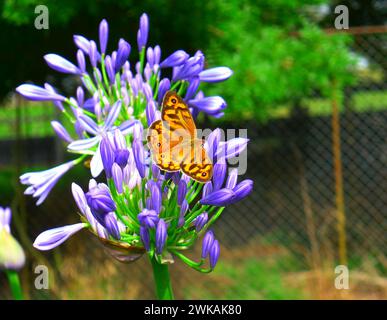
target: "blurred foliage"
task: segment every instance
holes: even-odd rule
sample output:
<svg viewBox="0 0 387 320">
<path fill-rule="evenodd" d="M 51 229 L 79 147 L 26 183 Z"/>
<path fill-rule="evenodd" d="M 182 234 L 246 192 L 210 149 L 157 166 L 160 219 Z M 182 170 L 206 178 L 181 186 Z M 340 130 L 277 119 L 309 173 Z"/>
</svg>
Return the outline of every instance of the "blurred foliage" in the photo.
<svg viewBox="0 0 387 320">
<path fill-rule="evenodd" d="M 72 34 L 83 34 L 87 37 L 96 39 L 98 22 L 104 17 L 109 20 L 111 40 L 109 49 L 113 49 L 121 36 L 135 43 L 139 15 L 146 11 L 150 17 L 150 45 L 160 44 L 163 50 L 163 57 L 176 49 L 183 48 L 191 54 L 200 49 L 206 54 L 208 66 L 227 65 L 235 71 L 231 80 L 216 86 L 209 86 L 208 94 L 224 96 L 229 105 L 225 116 L 232 118 L 252 118 L 260 120 L 268 119 L 283 103 L 298 107 L 305 106 L 304 98 L 317 91 L 326 96 L 330 93 L 333 78 L 338 89 L 354 80 L 353 72 L 354 59 L 349 50 L 350 37 L 343 35 L 327 35 L 318 25 L 325 8 L 330 4 L 327 0 L 274 0 L 270 1 L 238 0 L 193 1 L 189 3 L 175 0 L 147 0 L 139 2 L 132 0 L 86 0 L 82 1 L 36 0 L 5 0 L 2 10 L 3 21 L 0 21 L 0 39 L 8 43 L 7 51 L 0 53 L 2 61 L 15 61 L 14 52 L 18 52 L 19 62 L 4 64 L 0 67 L 4 83 L 0 90 L 0 96 L 12 90 L 19 84 L 28 80 L 40 83 L 51 77 L 50 81 L 66 93 L 74 91 L 64 77 L 59 78 L 61 82 L 55 81 L 57 75 L 44 66 L 43 55 L 48 52 L 57 52 L 74 61 L 75 49 L 71 39 Z M 39 4 L 47 4 L 50 14 L 50 30 L 37 30 L 32 27 L 36 16 L 34 9 Z M 134 51 L 132 59 L 137 58 Z"/>
<path fill-rule="evenodd" d="M 293 106 L 302 106 L 303 98 L 308 96 L 317 91 L 327 96 L 330 92 L 333 78 L 339 87 L 352 82 L 354 78 L 351 72 L 351 67 L 354 63 L 353 55 L 351 55 L 348 46 L 351 40 L 348 36 L 340 35 L 327 35 L 307 14 L 310 10 L 310 5 L 321 4 L 325 1 L 290 1 L 282 0 L 258 2 L 254 3 L 248 0 L 224 2 L 220 0 L 215 0 L 213 4 L 219 8 L 219 22 L 216 29 L 212 30 L 212 40 L 209 50 L 209 55 L 212 63 L 230 66 L 235 72 L 234 76 L 223 85 L 215 88 L 209 88 L 213 94 L 219 94 L 225 97 L 229 104 L 229 112 L 225 115 L 231 117 L 254 118 L 264 120 L 268 118 L 270 111 L 284 103 L 289 103 Z"/>
</svg>

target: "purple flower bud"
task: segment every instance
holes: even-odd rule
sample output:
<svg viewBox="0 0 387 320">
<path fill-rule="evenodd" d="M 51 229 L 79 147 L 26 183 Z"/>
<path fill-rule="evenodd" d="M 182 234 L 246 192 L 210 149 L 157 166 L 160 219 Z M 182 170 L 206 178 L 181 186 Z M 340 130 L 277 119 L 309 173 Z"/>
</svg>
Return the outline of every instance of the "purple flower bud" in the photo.
<svg viewBox="0 0 387 320">
<path fill-rule="evenodd" d="M 148 228 L 144 227 L 140 227 L 140 237 L 145 249 L 148 251 L 150 250 L 150 237 Z"/>
<path fill-rule="evenodd" d="M 130 44 L 123 39 L 120 39 L 119 42 L 117 54 L 117 56 L 115 60 L 115 72 L 117 73 L 125 63 L 128 59 L 130 52 L 131 49 Z"/>
<path fill-rule="evenodd" d="M 99 37 L 101 53 L 105 54 L 104 53 L 106 52 L 106 48 L 108 39 L 108 34 L 109 30 L 107 21 L 104 19 L 103 19 L 100 24 L 99 27 Z"/>
<path fill-rule="evenodd" d="M 17 92 L 24 97 L 30 100 L 35 101 L 64 101 L 65 97 L 61 95 L 54 93 L 47 89 L 42 88 L 34 85 L 28 84 L 22 84 L 16 88 L 16 92 Z"/>
<path fill-rule="evenodd" d="M 163 98 L 165 94 L 170 88 L 170 80 L 167 78 L 165 78 L 160 81 L 158 93 L 158 102 L 160 106 Z"/>
<path fill-rule="evenodd" d="M 57 121 L 52 121 L 51 124 L 55 132 L 58 136 L 60 138 L 65 141 L 69 143 L 73 141 L 73 140 L 70 136 L 66 129 Z"/>
<path fill-rule="evenodd" d="M 226 183 L 225 188 L 232 189 L 236 186 L 238 174 L 238 169 L 234 168 L 235 169 L 232 169 L 227 179 Z"/>
<path fill-rule="evenodd" d="M 90 42 L 89 51 L 89 55 L 91 64 L 94 69 L 96 67 L 99 53 L 98 54 L 97 47 L 95 41 L 91 40 Z"/>
<path fill-rule="evenodd" d="M 201 71 L 199 74 L 200 81 L 207 82 L 211 82 L 213 83 L 223 81 L 229 78 L 233 73 L 233 72 L 230 68 L 226 67 L 215 67 L 217 68 L 213 68 Z"/>
<path fill-rule="evenodd" d="M 205 235 L 203 238 L 202 245 L 202 253 L 201 255 L 202 259 L 205 259 L 208 255 L 215 239 L 212 230 L 209 230 Z"/>
<path fill-rule="evenodd" d="M 106 214 L 104 218 L 105 223 L 103 224 L 111 236 L 118 240 L 121 238 L 120 232 L 116 216 L 114 212 L 109 212 L 111 213 Z"/>
<path fill-rule="evenodd" d="M 120 130 L 119 129 L 115 129 L 114 134 L 114 148 L 115 150 L 119 150 L 126 149 L 126 141 L 124 136 Z"/>
<path fill-rule="evenodd" d="M 187 192 L 187 185 L 185 181 L 184 180 L 180 180 L 178 186 L 177 202 L 179 206 L 181 205 L 186 196 Z"/>
<path fill-rule="evenodd" d="M 206 183 L 205 184 L 203 188 L 203 193 L 202 198 L 204 198 L 210 194 L 211 194 L 213 190 L 213 186 L 211 181 L 210 181 Z"/>
<path fill-rule="evenodd" d="M 148 17 L 145 13 L 141 15 L 140 20 L 139 29 L 137 35 L 137 40 L 138 48 L 139 52 L 145 47 L 147 42 L 149 29 L 149 19 Z"/>
<path fill-rule="evenodd" d="M 206 212 L 204 212 L 198 216 L 195 220 L 195 225 L 197 233 L 198 232 L 200 232 L 207 222 L 208 220 L 208 213 Z"/>
<path fill-rule="evenodd" d="M 78 105 L 81 106 L 83 106 L 84 102 L 84 92 L 83 88 L 79 86 L 77 89 L 76 93 Z"/>
<path fill-rule="evenodd" d="M 154 65 L 159 65 L 160 63 L 161 54 L 161 50 L 159 45 L 156 45 L 154 48 Z"/>
<path fill-rule="evenodd" d="M 86 213 L 87 203 L 85 195 L 81 187 L 74 183 L 72 183 L 71 188 L 73 197 L 81 213 L 84 214 Z"/>
<path fill-rule="evenodd" d="M 233 191 L 229 189 L 223 188 L 211 193 L 205 197 L 201 200 L 200 199 L 200 203 L 204 205 L 225 206 L 233 202 L 235 195 Z"/>
<path fill-rule="evenodd" d="M 142 209 L 144 210 L 137 216 L 141 226 L 148 228 L 155 228 L 159 221 L 159 219 L 158 215 L 155 210 Z"/>
<path fill-rule="evenodd" d="M 56 247 L 61 244 L 65 241 L 71 236 L 75 233 L 86 227 L 88 225 L 85 223 L 78 223 L 76 224 L 70 225 L 62 227 L 51 229 L 44 232 L 39 235 L 34 241 L 33 246 L 39 250 L 45 251 L 50 250 Z"/>
<path fill-rule="evenodd" d="M 119 149 L 121 150 L 117 150 L 116 149 L 114 162 L 122 169 L 127 165 L 130 153 L 128 149 Z"/>
<path fill-rule="evenodd" d="M 54 70 L 55 70 L 59 72 L 71 74 L 80 74 L 81 72 L 79 68 L 72 63 L 60 56 L 56 54 L 45 54 L 44 58 L 48 65 L 50 67 Z"/>
<path fill-rule="evenodd" d="M 150 63 L 146 63 L 144 70 L 144 74 L 146 82 L 147 81 L 149 81 L 152 75 L 152 70 L 149 64 Z"/>
<path fill-rule="evenodd" d="M 161 254 L 165 245 L 167 237 L 167 226 L 164 220 L 162 219 L 160 219 L 157 225 L 156 229 L 155 244 L 156 248 L 156 252 L 157 254 Z"/>
<path fill-rule="evenodd" d="M 181 205 L 180 210 L 179 216 L 178 227 L 182 227 L 184 225 L 185 221 L 185 215 L 188 210 L 189 206 L 189 205 L 187 201 L 188 200 L 184 200 Z"/>
<path fill-rule="evenodd" d="M 244 180 L 238 184 L 233 188 L 233 192 L 235 193 L 235 198 L 234 202 L 240 201 L 242 199 L 249 195 L 253 188 L 253 181 L 249 179 L 245 179 L 247 180 Z"/>
<path fill-rule="evenodd" d="M 106 175 L 108 179 L 111 178 L 111 170 L 114 160 L 114 151 L 110 141 L 108 137 L 106 135 L 102 140 L 100 144 L 100 149 L 101 157 L 103 165 Z"/>
<path fill-rule="evenodd" d="M 227 170 L 227 164 L 224 162 L 219 162 L 214 165 L 213 174 L 213 190 L 215 191 L 221 188 L 224 182 Z"/>
<path fill-rule="evenodd" d="M 218 147 L 221 137 L 221 132 L 219 128 L 217 128 L 209 135 L 207 141 L 208 149 L 206 150 L 210 158 L 214 161 L 216 160 L 216 156 Z"/>
<path fill-rule="evenodd" d="M 210 250 L 209 255 L 210 265 L 211 269 L 214 269 L 219 257 L 220 253 L 220 248 L 218 240 L 214 240 Z"/>
<path fill-rule="evenodd" d="M 150 126 L 156 119 L 156 107 L 154 102 L 153 99 L 151 100 L 149 100 L 146 106 L 146 114 L 148 126 Z"/>
<path fill-rule="evenodd" d="M 196 93 L 197 90 L 200 84 L 200 81 L 198 77 L 193 77 L 190 82 L 184 99 L 187 101 L 193 98 Z"/>
<path fill-rule="evenodd" d="M 201 99 L 193 99 L 188 101 L 188 104 L 193 107 L 198 109 L 200 111 L 207 113 L 211 115 L 218 113 L 226 108 L 227 105 L 225 101 L 222 97 L 218 96 L 214 96 L 212 97 L 205 97 Z"/>
<path fill-rule="evenodd" d="M 152 175 L 154 179 L 158 180 L 160 176 L 160 169 L 154 164 L 153 163 L 151 168 L 152 172 Z"/>
<path fill-rule="evenodd" d="M 89 54 L 90 46 L 90 41 L 84 37 L 80 35 L 74 35 L 73 38 L 74 42 L 78 48 L 82 50 L 84 53 Z"/>
<path fill-rule="evenodd" d="M 86 72 L 86 63 L 84 54 L 82 50 L 78 50 L 77 53 L 77 60 L 78 66 L 81 72 L 84 73 Z"/>
<path fill-rule="evenodd" d="M 228 142 L 223 142 L 219 143 L 218 151 L 217 152 L 217 157 L 220 158 L 227 159 L 232 158 L 237 156 L 242 152 L 244 151 L 247 146 L 249 139 L 243 138 L 233 138 L 233 139 L 226 141 Z"/>
<path fill-rule="evenodd" d="M 152 69 L 153 67 L 155 62 L 154 57 L 155 59 L 154 54 L 154 52 L 152 48 L 150 47 L 149 46 L 146 52 L 147 60 L 147 62 Z"/>
<path fill-rule="evenodd" d="M 202 53 L 198 52 L 194 56 L 188 59 L 182 66 L 176 67 L 174 69 L 174 73 L 172 79 L 173 81 L 182 80 L 187 80 L 193 77 L 198 75 L 202 70 L 204 65 L 204 56 Z"/>
<path fill-rule="evenodd" d="M 113 163 L 111 171 L 112 173 L 112 177 L 118 194 L 122 194 L 123 192 L 123 173 L 121 168 L 117 163 Z"/>
<path fill-rule="evenodd" d="M 155 182 L 151 184 L 150 192 L 151 196 L 151 199 L 152 209 L 156 211 L 157 214 L 159 214 L 161 210 L 162 200 L 161 190 L 159 185 Z"/>
<path fill-rule="evenodd" d="M 114 84 L 115 82 L 115 71 L 113 67 L 112 61 L 110 56 L 107 55 L 105 59 L 105 65 L 106 69 L 110 84 Z"/>
<path fill-rule="evenodd" d="M 96 219 L 101 225 L 105 226 L 105 217 L 108 213 L 116 210 L 116 206 L 114 201 L 111 197 L 109 189 L 105 184 L 99 183 L 98 185 L 90 189 L 86 194 L 86 199 L 89 206 L 93 215 Z"/>
<path fill-rule="evenodd" d="M 181 50 L 177 50 L 160 63 L 160 67 L 163 68 L 174 67 L 179 66 L 185 63 L 187 60 L 189 56 L 185 51 Z"/>
<path fill-rule="evenodd" d="M 144 147 L 142 142 L 140 139 L 136 139 L 133 141 L 132 148 L 134 157 L 137 169 L 142 179 L 143 178 L 145 177 L 145 156 Z"/>
</svg>

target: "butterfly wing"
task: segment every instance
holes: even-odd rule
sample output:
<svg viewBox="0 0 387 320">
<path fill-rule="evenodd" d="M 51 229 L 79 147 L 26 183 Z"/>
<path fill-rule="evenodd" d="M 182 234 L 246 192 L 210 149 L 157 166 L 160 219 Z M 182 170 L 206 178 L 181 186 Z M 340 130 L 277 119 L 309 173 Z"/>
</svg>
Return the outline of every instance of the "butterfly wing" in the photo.
<svg viewBox="0 0 387 320">
<path fill-rule="evenodd" d="M 182 163 L 181 164 L 181 168 L 183 172 L 195 180 L 203 183 L 208 181 L 212 178 L 213 172 L 213 166 L 211 161 L 207 154 L 206 149 L 205 151 L 203 144 L 203 140 L 195 139 L 191 144 L 190 151 L 191 152 L 187 153 Z"/>
<path fill-rule="evenodd" d="M 151 124 L 148 134 L 147 138 L 149 146 L 151 150 L 153 161 L 160 169 L 167 171 L 172 172 L 180 170 L 180 164 L 185 157 L 184 144 L 182 144 L 177 140 L 172 137 L 172 134 L 166 123 L 161 120 L 157 120 Z"/>
<path fill-rule="evenodd" d="M 173 91 L 168 91 L 165 95 L 163 100 L 162 107 L 162 112 L 161 114 L 162 120 L 168 123 L 172 131 L 181 131 L 180 135 L 188 135 L 193 138 L 197 137 L 196 136 L 196 127 L 194 121 L 187 105 L 182 98 Z"/>
</svg>

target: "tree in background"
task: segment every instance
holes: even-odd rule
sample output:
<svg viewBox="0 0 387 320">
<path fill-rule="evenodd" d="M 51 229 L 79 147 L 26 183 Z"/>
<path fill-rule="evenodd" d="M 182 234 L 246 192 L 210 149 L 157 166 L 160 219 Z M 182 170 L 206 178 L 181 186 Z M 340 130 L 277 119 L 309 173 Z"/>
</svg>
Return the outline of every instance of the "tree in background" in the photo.
<svg viewBox="0 0 387 320">
<path fill-rule="evenodd" d="M 217 17 L 218 21 L 211 30 L 214 41 L 210 43 L 209 54 L 217 64 L 229 65 L 235 72 L 234 76 L 220 88 L 221 95 L 225 97 L 229 104 L 227 116 L 248 119 L 252 117 L 261 120 L 267 120 L 273 110 L 285 104 L 295 107 L 303 107 L 304 100 L 314 92 L 318 92 L 325 95 L 331 90 L 332 80 L 336 81 L 336 86 L 340 88 L 354 80 L 351 68 L 355 62 L 349 49 L 350 37 L 343 35 L 327 35 L 318 25 L 317 18 L 324 15 L 324 10 L 330 10 L 327 1 L 317 0 L 300 0 L 290 1 L 284 0 L 266 1 L 234 0 L 226 2 L 219 0 L 215 0 L 212 7 L 218 11 Z"/>
</svg>

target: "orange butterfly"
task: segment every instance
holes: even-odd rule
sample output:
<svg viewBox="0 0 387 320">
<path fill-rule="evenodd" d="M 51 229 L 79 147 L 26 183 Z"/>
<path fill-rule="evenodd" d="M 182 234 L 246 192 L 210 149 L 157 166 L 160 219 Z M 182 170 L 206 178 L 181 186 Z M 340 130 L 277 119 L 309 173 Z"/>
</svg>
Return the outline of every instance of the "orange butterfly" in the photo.
<svg viewBox="0 0 387 320">
<path fill-rule="evenodd" d="M 161 169 L 170 172 L 181 170 L 193 179 L 200 182 L 206 182 L 211 179 L 213 171 L 213 165 L 204 148 L 203 141 L 197 138 L 196 131 L 196 127 L 194 121 L 187 105 L 179 95 L 172 91 L 168 91 L 165 95 L 163 100 L 161 114 L 162 120 L 158 120 L 152 123 L 149 129 L 147 138 L 150 149 L 152 153 L 153 162 Z"/>
</svg>

